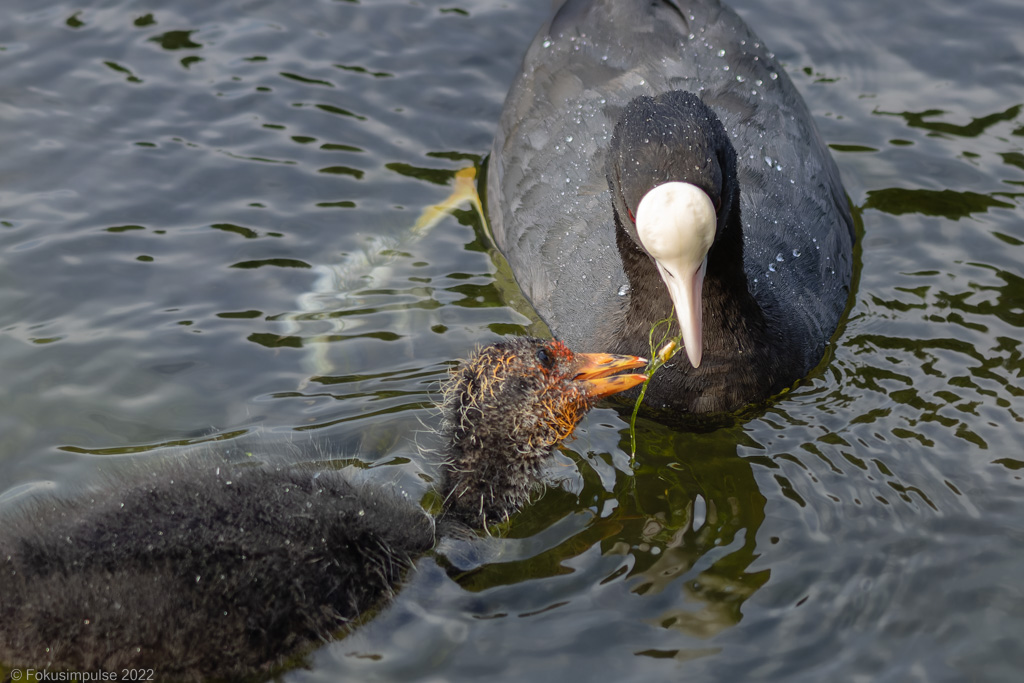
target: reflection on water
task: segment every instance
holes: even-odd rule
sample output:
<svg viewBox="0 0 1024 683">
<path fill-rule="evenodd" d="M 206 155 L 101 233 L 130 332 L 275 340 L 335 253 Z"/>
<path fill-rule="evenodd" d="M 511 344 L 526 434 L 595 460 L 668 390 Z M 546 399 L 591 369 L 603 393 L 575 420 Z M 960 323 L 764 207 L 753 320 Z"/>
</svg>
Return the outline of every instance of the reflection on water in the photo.
<svg viewBox="0 0 1024 683">
<path fill-rule="evenodd" d="M 553 488 L 515 520 L 511 537 L 527 537 L 542 532 L 545 526 L 583 509 L 591 511 L 590 521 L 572 535 L 534 555 L 512 562 L 492 562 L 468 571 L 452 570 L 450 574 L 465 590 L 476 591 L 572 572 L 566 564 L 596 546 L 603 555 L 624 558 L 601 583 L 624 580 L 636 596 L 681 589 L 690 605 L 668 609 L 658 617 L 659 626 L 706 638 L 739 622 L 742 603 L 768 579 L 769 571 L 748 572 L 754 553 L 756 533 L 764 517 L 764 503 L 749 462 L 736 456 L 734 448 L 723 449 L 721 440 L 676 433 L 654 423 L 640 423 L 642 449 L 637 455 L 638 467 L 618 470 L 607 452 L 577 459 L 582 485 L 573 493 Z M 680 463 L 679 453 L 690 454 Z M 628 439 L 619 446 L 628 449 Z"/>
<path fill-rule="evenodd" d="M 511 680 L 564 678 L 634 680 L 1015 680 L 1024 664 L 1017 634 L 1024 632 L 1024 479 L 1022 386 L 1024 121 L 1019 33 L 1024 7 L 1012 0 L 911 4 L 736 1 L 739 10 L 774 51 L 801 90 L 839 164 L 858 222 L 858 281 L 848 318 L 821 366 L 796 390 L 717 429 L 674 429 L 641 419 L 636 462 L 629 461 L 627 423 L 609 407 L 592 413 L 550 474 L 546 493 L 493 536 L 448 543 L 422 562 L 393 602 L 356 631 L 314 653 L 287 680 Z M 551 7 L 547 0 L 507 4 L 465 0 L 454 6 L 389 2 L 229 3 L 180 2 L 160 10 L 114 2 L 98 8 L 14 0 L 0 31 L 0 322 L 0 507 L 48 488 L 68 492 L 106 468 L 143 466 L 199 443 L 233 451 L 286 446 L 290 457 L 357 470 L 369 480 L 423 495 L 435 479 L 431 400 L 450 362 L 499 334 L 543 334 L 468 204 L 419 231 L 416 218 L 451 195 L 460 169 L 480 166 L 521 53 Z"/>
</svg>

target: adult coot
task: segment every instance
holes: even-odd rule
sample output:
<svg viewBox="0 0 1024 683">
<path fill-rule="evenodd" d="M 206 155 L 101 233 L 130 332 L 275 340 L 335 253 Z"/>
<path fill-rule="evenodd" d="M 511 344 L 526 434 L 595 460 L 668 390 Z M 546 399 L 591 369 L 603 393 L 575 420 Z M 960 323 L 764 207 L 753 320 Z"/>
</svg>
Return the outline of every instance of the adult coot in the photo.
<svg viewBox="0 0 1024 683">
<path fill-rule="evenodd" d="M 419 554 L 431 548 L 439 531 L 501 520 L 525 503 L 542 465 L 598 398 L 633 387 L 646 378 L 633 374 L 608 376 L 615 371 L 642 366 L 643 359 L 602 354 L 573 354 L 562 342 L 519 338 L 483 348 L 455 370 L 445 388 L 442 411 L 447 444 L 440 489 L 445 505 L 438 526 L 417 504 L 375 487 L 354 485 L 336 471 L 316 472 L 265 466 L 218 470 L 180 468 L 73 500 L 44 499 L 0 521 L 0 663 L 13 667 L 122 673 L 128 667 L 147 679 L 224 679 L 264 673 L 327 638 L 386 596 Z"/>
<path fill-rule="evenodd" d="M 647 391 L 648 405 L 672 415 L 732 411 L 787 388 L 818 364 L 847 304 L 851 282 L 853 225 L 839 173 L 797 90 L 763 43 L 733 11 L 714 0 L 568 0 L 539 32 L 508 95 L 491 154 L 487 180 L 488 210 L 494 237 L 522 289 L 554 334 L 576 348 L 606 348 L 619 353 L 647 353 L 650 327 L 675 311 L 686 350 L 653 378 Z"/>
</svg>

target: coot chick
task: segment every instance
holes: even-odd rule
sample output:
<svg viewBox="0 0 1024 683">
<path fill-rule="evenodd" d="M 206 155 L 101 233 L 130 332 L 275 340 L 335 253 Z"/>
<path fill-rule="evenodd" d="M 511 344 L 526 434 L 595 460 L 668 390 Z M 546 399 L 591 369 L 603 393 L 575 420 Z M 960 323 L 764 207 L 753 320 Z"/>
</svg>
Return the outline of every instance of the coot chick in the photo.
<svg viewBox="0 0 1024 683">
<path fill-rule="evenodd" d="M 650 327 L 675 312 L 686 350 L 651 379 L 645 403 L 670 416 L 730 412 L 774 395 L 806 375 L 821 359 L 848 303 L 852 271 L 853 224 L 837 168 L 800 95 L 768 49 L 733 11 L 714 0 L 568 0 L 539 32 L 508 95 L 491 154 L 487 178 L 488 210 L 494 237 L 522 289 L 553 333 L 575 348 L 606 348 L 619 353 L 647 353 Z"/>
<path fill-rule="evenodd" d="M 433 547 L 439 529 L 464 525 L 481 526 L 506 517 L 525 503 L 546 458 L 565 440 L 597 399 L 636 386 L 645 376 L 611 373 L 644 365 L 640 358 L 599 354 L 574 354 L 560 341 L 512 338 L 481 349 L 454 370 L 444 389 L 442 431 L 447 441 L 440 492 L 445 500 L 439 526 L 416 504 L 381 488 L 354 484 L 339 473 L 266 466 L 189 470 L 183 466 L 77 499 L 45 498 L 11 515 L 0 524 L 0 662 L 10 667 L 88 671 L 152 670 L 157 679 L 192 680 L 266 676 L 331 636 L 386 597 L 419 555 Z"/>
</svg>

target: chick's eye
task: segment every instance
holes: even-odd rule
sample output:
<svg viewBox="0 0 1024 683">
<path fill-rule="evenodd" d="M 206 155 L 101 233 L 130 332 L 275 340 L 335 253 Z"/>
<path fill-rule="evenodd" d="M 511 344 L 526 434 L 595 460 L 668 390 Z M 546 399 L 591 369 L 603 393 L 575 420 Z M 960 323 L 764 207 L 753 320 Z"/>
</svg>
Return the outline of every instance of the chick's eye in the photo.
<svg viewBox="0 0 1024 683">
<path fill-rule="evenodd" d="M 536 357 L 539 363 L 546 368 L 550 368 L 553 362 L 551 356 L 545 348 L 539 348 L 536 353 Z"/>
</svg>

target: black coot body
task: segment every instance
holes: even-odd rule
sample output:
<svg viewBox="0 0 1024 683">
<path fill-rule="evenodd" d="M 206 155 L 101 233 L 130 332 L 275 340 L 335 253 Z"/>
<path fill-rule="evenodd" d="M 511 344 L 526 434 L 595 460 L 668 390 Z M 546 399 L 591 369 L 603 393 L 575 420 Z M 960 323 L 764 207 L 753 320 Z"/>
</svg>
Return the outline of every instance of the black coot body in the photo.
<svg viewBox="0 0 1024 683">
<path fill-rule="evenodd" d="M 672 415 L 732 411 L 767 398 L 801 379 L 820 361 L 848 303 L 852 270 L 853 224 L 837 168 L 797 90 L 763 43 L 732 10 L 713 0 L 567 0 L 537 35 L 507 98 L 491 154 L 487 180 L 488 210 L 494 237 L 522 289 L 554 334 L 576 348 L 602 348 L 621 353 L 648 354 L 648 332 L 654 323 L 668 316 L 674 305 L 653 258 L 638 239 L 635 218 L 639 201 L 650 188 L 678 180 L 704 189 L 716 212 L 717 230 L 707 255 L 701 308 L 703 332 L 697 368 L 684 352 L 653 377 L 647 392 L 647 406 Z"/>
</svg>

